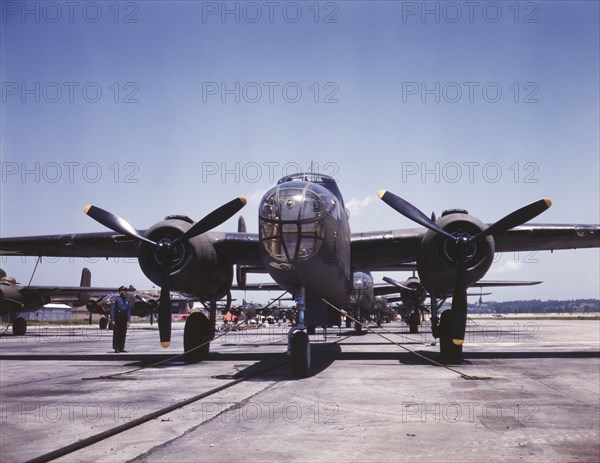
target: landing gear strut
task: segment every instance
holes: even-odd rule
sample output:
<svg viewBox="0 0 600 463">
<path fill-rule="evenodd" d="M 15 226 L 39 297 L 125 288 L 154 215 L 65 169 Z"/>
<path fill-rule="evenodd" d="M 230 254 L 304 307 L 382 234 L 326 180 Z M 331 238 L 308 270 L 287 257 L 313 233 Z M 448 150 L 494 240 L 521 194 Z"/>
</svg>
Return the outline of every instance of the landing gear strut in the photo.
<svg viewBox="0 0 600 463">
<path fill-rule="evenodd" d="M 301 287 L 297 296 L 298 323 L 289 330 L 288 337 L 288 355 L 290 356 L 292 375 L 297 378 L 303 378 L 309 375 L 311 363 L 311 349 L 308 334 L 304 331 L 305 327 L 304 321 L 305 309 L 305 289 Z"/>
<path fill-rule="evenodd" d="M 456 363 L 462 363 L 462 345 L 455 345 L 453 342 L 453 315 L 452 310 L 445 310 L 440 317 L 440 325 L 439 329 L 440 341 L 440 353 L 442 358 L 445 362 Z"/>
<path fill-rule="evenodd" d="M 357 307 L 357 312 L 355 326 L 355 334 L 359 335 L 362 334 L 362 325 L 360 321 L 361 321 L 360 306 Z"/>
</svg>

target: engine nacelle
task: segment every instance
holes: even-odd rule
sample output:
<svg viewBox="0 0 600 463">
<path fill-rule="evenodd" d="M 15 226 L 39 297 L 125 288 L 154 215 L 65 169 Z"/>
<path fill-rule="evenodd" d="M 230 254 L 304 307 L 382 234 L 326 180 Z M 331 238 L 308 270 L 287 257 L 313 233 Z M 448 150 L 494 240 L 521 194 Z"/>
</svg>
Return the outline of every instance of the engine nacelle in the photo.
<svg viewBox="0 0 600 463">
<path fill-rule="evenodd" d="M 214 297 L 218 299 L 226 295 L 231 286 L 233 279 L 233 266 L 220 262 L 213 243 L 206 234 L 202 234 L 185 241 L 181 242 L 172 250 L 174 257 L 169 269 L 170 290 L 189 292 L 207 299 Z M 147 230 L 145 236 L 151 240 L 157 243 L 166 238 L 172 241 L 185 233 L 193 224 L 192 220 L 184 216 L 169 216 L 162 221 L 154 225 Z M 158 254 L 155 248 L 141 241 L 139 248 L 139 263 L 142 270 L 149 279 L 158 286 L 162 286 L 163 279 L 162 268 Z"/>
<path fill-rule="evenodd" d="M 421 307 L 425 301 L 427 294 L 419 278 L 414 277 L 410 277 L 404 282 L 404 286 L 412 289 L 412 291 L 404 289 L 400 289 L 401 296 L 403 305 L 407 308 L 412 310 Z"/>
<path fill-rule="evenodd" d="M 453 241 L 431 230 L 426 232 L 421 243 L 420 253 L 417 262 L 417 267 L 422 284 L 429 292 L 438 295 L 451 295 L 456 282 L 456 249 Z M 488 271 L 493 261 L 495 249 L 495 245 L 492 235 L 471 244 L 466 263 L 466 273 L 465 278 L 467 287 L 481 279 Z M 473 236 L 488 227 L 478 219 L 469 215 L 465 210 L 454 210 L 443 213 L 441 218 L 435 223 L 448 232 L 456 236 Z"/>
<path fill-rule="evenodd" d="M 0 315 L 4 315 L 16 312 L 18 312 L 23 309 L 24 305 L 22 300 L 22 296 L 14 278 L 5 276 L 7 275 L 2 271 L 5 275 L 0 278 Z"/>
</svg>

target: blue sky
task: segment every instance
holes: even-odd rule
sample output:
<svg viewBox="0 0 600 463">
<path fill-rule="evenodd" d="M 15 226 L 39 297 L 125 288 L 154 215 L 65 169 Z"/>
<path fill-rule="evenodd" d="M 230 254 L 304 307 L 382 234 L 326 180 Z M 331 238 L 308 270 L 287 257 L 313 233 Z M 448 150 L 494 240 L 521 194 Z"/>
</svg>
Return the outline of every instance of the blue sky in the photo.
<svg viewBox="0 0 600 463">
<path fill-rule="evenodd" d="M 60 2 L 2 2 L 0 66 L 2 92 L 0 152 L 2 159 L 0 236 L 14 236 L 103 230 L 81 212 L 88 202 L 112 211 L 143 229 L 169 214 L 186 214 L 196 219 L 239 194 L 252 199 L 243 211 L 250 231 L 257 231 L 257 202 L 273 181 L 290 171 L 307 170 L 313 160 L 322 172 L 335 174 L 350 211 L 353 232 L 414 226 L 376 198 L 378 189 L 387 188 L 428 212 L 461 207 L 489 223 L 534 200 L 549 196 L 555 204 L 536 223 L 600 223 L 599 157 L 599 4 L 595 2 L 481 2 L 467 6 L 462 2 L 210 2 L 81 2 L 70 7 Z M 491 300 L 600 297 L 600 257 L 597 249 L 501 257 L 486 278 L 545 280 L 543 287 L 496 290 Z M 74 284 L 84 264 L 91 268 L 94 284 L 152 286 L 135 263 L 80 262 L 42 262 L 33 281 L 38 284 Z M 29 281 L 35 259 L 3 259 L 1 266 L 23 283 Z M 234 219 L 219 229 L 235 230 Z"/>
</svg>

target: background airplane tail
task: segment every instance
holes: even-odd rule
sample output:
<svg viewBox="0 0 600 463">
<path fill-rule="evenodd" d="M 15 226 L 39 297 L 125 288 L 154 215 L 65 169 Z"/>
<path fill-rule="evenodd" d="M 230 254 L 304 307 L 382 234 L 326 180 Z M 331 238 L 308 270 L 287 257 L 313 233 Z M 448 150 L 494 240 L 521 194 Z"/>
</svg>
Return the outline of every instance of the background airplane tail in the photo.
<svg viewBox="0 0 600 463">
<path fill-rule="evenodd" d="M 91 287 L 91 271 L 87 268 L 83 267 L 82 271 L 80 283 L 80 287 L 87 288 Z M 80 301 L 84 304 L 88 303 L 90 299 L 89 293 L 81 292 L 79 296 Z"/>
</svg>

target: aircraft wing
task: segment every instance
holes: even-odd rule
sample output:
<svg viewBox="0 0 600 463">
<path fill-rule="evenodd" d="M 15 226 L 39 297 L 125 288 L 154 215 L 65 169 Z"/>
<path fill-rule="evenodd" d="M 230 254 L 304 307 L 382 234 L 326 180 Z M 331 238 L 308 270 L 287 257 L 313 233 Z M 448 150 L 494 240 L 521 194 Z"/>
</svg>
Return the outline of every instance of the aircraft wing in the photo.
<svg viewBox="0 0 600 463">
<path fill-rule="evenodd" d="M 39 309 L 46 304 L 53 303 L 67 304 L 73 307 L 84 305 L 93 298 L 101 297 L 115 293 L 115 288 L 93 287 L 42 286 L 36 286 L 20 287 L 12 284 L 12 286 L 2 286 L 2 304 L 0 304 L 0 310 L 3 314 L 8 313 L 27 311 L 34 311 Z"/>
<path fill-rule="evenodd" d="M 232 290 L 255 291 L 285 291 L 282 287 L 276 283 L 247 283 L 244 287 L 240 287 L 237 285 L 232 285 Z"/>
<path fill-rule="evenodd" d="M 0 255 L 29 256 L 40 256 L 73 258 L 77 257 L 132 258 L 138 258 L 138 245 L 132 238 L 113 232 L 47 235 L 24 237 L 0 238 Z M 220 256 L 229 263 L 263 267 L 261 258 L 260 260 L 258 235 L 249 233 L 233 233 L 207 232 L 206 234 L 214 244 Z M 141 234 L 145 234 L 145 230 L 140 230 Z"/>
<path fill-rule="evenodd" d="M 361 269 L 371 271 L 388 271 L 411 270 L 416 269 L 414 263 L 417 259 L 421 242 L 427 229 L 421 228 L 396 230 L 361 233 L 353 233 L 351 237 L 351 245 L 352 267 L 356 269 Z"/>
<path fill-rule="evenodd" d="M 130 238 L 114 232 L 70 234 L 4 238 L 0 239 L 0 255 L 72 257 L 136 258 L 138 254 L 138 244 Z M 385 271 L 412 270 L 419 254 L 420 243 L 426 231 L 424 228 L 414 228 L 351 234 L 352 268 L 373 271 Z M 600 248 L 600 225 L 573 225 L 531 224 L 513 228 L 503 234 L 494 236 L 497 252 L 507 252 L 588 248 Z M 218 254 L 229 263 L 254 266 L 259 267 L 263 265 L 260 258 L 258 234 L 236 233 L 206 232 L 207 236 L 214 244 Z"/>
<path fill-rule="evenodd" d="M 103 257 L 118 258 L 137 257 L 138 244 L 132 239 L 114 232 L 52 235 L 6 238 L 0 239 L 0 255 L 37 256 L 60 257 Z"/>
<path fill-rule="evenodd" d="M 47 301 L 44 303 L 60 303 L 69 304 L 74 302 L 83 303 L 81 298 L 90 297 L 99 297 L 109 294 L 116 293 L 115 287 L 78 287 L 56 286 L 29 286 L 20 288 L 20 292 L 25 300 L 33 298 L 40 300 Z"/>
<path fill-rule="evenodd" d="M 422 227 L 414 229 L 395 230 L 352 234 L 351 248 L 353 268 L 374 271 L 389 271 L 412 270 L 409 266 L 417 260 L 421 241 L 426 232 Z M 516 227 L 502 234 L 494 235 L 496 252 L 509 252 L 590 248 L 600 248 L 600 225 L 577 225 L 529 224 L 522 226 Z"/>
<path fill-rule="evenodd" d="M 480 280 L 469 287 L 503 287 L 522 286 L 526 286 L 537 285 L 542 283 L 542 281 L 521 281 L 499 280 Z"/>
</svg>

